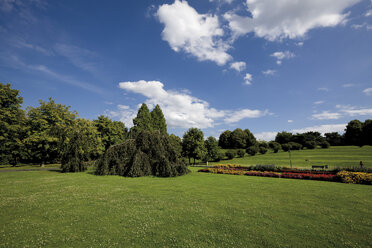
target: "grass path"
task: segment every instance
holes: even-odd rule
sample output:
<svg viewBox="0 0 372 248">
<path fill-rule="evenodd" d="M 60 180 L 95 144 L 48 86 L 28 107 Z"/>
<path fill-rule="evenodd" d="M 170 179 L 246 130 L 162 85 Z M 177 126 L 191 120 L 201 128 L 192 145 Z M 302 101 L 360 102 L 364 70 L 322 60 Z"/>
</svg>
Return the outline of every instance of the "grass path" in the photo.
<svg viewBox="0 0 372 248">
<path fill-rule="evenodd" d="M 183 177 L 171 178 L 146 177 L 142 178 L 125 178 L 117 176 L 97 176 L 87 173 L 64 174 L 44 171 L 0 173 L 0 247 L 122 247 L 324 247 L 372 247 L 372 187 L 365 185 L 351 185 L 338 183 L 298 180 L 196 173 L 196 168 L 192 168 L 193 172 Z"/>
</svg>

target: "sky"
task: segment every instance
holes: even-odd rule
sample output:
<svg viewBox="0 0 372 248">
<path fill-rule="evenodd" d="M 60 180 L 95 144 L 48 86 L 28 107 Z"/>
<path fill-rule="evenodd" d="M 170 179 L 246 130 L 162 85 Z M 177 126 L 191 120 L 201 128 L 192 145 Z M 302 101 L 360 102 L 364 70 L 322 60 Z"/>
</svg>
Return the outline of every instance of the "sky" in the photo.
<svg viewBox="0 0 372 248">
<path fill-rule="evenodd" d="M 117 1 L 73 0 L 55 1 L 33 0 L 0 0 L 0 83 L 11 83 L 13 88 L 20 90 L 26 106 L 39 106 L 39 99 L 46 100 L 51 97 L 77 111 L 82 118 L 95 119 L 101 114 L 123 122 L 130 127 L 140 105 L 145 102 L 151 110 L 158 103 L 165 114 L 169 132 L 181 136 L 190 127 L 202 128 L 205 136 L 218 137 L 221 132 L 237 128 L 250 129 L 258 139 L 272 140 L 279 131 L 302 132 L 310 131 L 329 132 L 342 132 L 349 121 L 355 119 L 364 120 L 372 118 L 372 0 L 245 0 L 176 0 L 168 1 L 140 0 Z"/>
</svg>

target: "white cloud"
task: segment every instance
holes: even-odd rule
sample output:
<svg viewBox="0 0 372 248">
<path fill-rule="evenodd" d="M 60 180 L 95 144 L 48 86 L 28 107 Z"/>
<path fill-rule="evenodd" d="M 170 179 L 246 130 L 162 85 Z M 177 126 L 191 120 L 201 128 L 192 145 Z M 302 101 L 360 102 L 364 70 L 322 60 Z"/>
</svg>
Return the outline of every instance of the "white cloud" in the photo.
<svg viewBox="0 0 372 248">
<path fill-rule="evenodd" d="M 332 113 L 327 111 L 323 111 L 323 112 L 318 114 L 314 114 L 312 115 L 312 119 L 323 120 L 339 119 L 343 116 L 339 113 Z"/>
<path fill-rule="evenodd" d="M 346 105 L 336 105 L 336 109 L 337 108 L 346 115 L 351 116 L 359 116 L 372 115 L 372 108 L 363 108 L 354 106 Z"/>
<path fill-rule="evenodd" d="M 354 84 L 343 84 L 342 87 L 345 88 L 353 87 L 356 85 Z"/>
<path fill-rule="evenodd" d="M 288 120 L 288 123 L 293 123 L 293 120 Z"/>
<path fill-rule="evenodd" d="M 279 65 L 281 64 L 283 59 L 289 59 L 295 57 L 295 55 L 291 52 L 287 51 L 281 52 L 283 51 L 277 51 L 279 52 L 275 52 L 269 56 L 275 57 L 277 60 L 276 64 L 277 63 Z"/>
<path fill-rule="evenodd" d="M 224 119 L 225 123 L 234 123 L 238 122 L 243 119 L 248 118 L 258 118 L 266 115 L 270 113 L 266 110 L 265 111 L 257 110 L 243 109 L 243 110 L 231 112 L 229 115 L 228 113 L 228 117 Z"/>
<path fill-rule="evenodd" d="M 239 72 L 243 71 L 243 69 L 244 71 L 246 67 L 246 63 L 244 62 L 234 62 L 230 64 L 230 68 L 235 70 Z"/>
<path fill-rule="evenodd" d="M 251 74 L 247 73 L 246 74 L 244 78 L 246 86 L 247 85 L 251 85 L 252 83 L 253 78 Z"/>
<path fill-rule="evenodd" d="M 217 120 L 222 120 L 226 123 L 234 123 L 246 118 L 257 118 L 269 114 L 268 110 L 263 111 L 259 110 L 242 109 L 237 111 L 227 110 L 219 110 L 210 107 L 208 102 L 202 100 L 192 96 L 187 92 L 181 92 L 166 90 L 164 89 L 164 85 L 158 81 L 146 81 L 142 80 L 137 82 L 123 82 L 119 83 L 119 87 L 127 91 L 143 95 L 147 98 L 144 102 L 150 107 L 159 104 L 162 109 L 168 125 L 169 127 L 182 128 L 191 128 L 189 127 L 205 128 L 214 127 Z M 129 127 L 133 125 L 132 120 L 136 115 L 138 108 L 130 108 L 127 106 L 119 105 L 117 111 L 106 111 L 106 113 L 113 117 L 118 117 Z"/>
<path fill-rule="evenodd" d="M 265 75 L 274 75 L 276 72 L 276 70 L 269 69 L 261 72 Z"/>
<path fill-rule="evenodd" d="M 324 0 L 320 1 L 308 0 L 295 1 L 281 0 L 246 0 L 247 11 L 251 13 L 251 17 L 243 17 L 231 12 L 227 12 L 223 17 L 229 22 L 229 26 L 235 37 L 243 35 L 252 32 L 257 36 L 272 41 L 287 38 L 293 39 L 303 37 L 309 30 L 320 27 L 333 27 L 337 25 L 345 23 L 347 20 L 348 13 L 344 13 L 346 9 L 361 1 L 362 0 Z"/>
<path fill-rule="evenodd" d="M 363 90 L 363 94 L 364 92 L 367 96 L 371 96 L 372 94 L 372 88 L 367 88 Z"/>
<path fill-rule="evenodd" d="M 343 132 L 346 126 L 346 124 L 328 124 L 324 125 L 314 126 L 298 129 L 295 129 L 291 130 L 291 132 L 296 133 L 302 133 L 312 131 L 316 131 L 324 135 L 324 133 L 335 132 Z"/>
<path fill-rule="evenodd" d="M 327 92 L 330 90 L 326 87 L 321 87 L 317 89 L 319 90 L 317 91 L 322 91 Z"/>
<path fill-rule="evenodd" d="M 224 30 L 220 27 L 218 17 L 211 14 L 200 14 L 185 1 L 174 0 L 176 1 L 172 4 L 164 4 L 159 7 L 157 14 L 159 21 L 165 25 L 162 34 L 163 40 L 167 41 L 173 50 L 177 52 L 182 50 L 195 56 L 201 61 L 209 60 L 215 62 L 219 65 L 223 65 L 232 58 L 226 51 L 231 47 L 220 38 L 224 35 Z"/>
<path fill-rule="evenodd" d="M 259 133 L 253 135 L 259 140 L 263 140 L 268 141 L 275 140 L 275 138 L 277 134 L 277 132 L 263 132 Z"/>
<path fill-rule="evenodd" d="M 372 9 L 370 9 L 365 13 L 365 17 L 371 16 L 372 14 Z"/>
<path fill-rule="evenodd" d="M 300 42 L 296 43 L 296 45 L 302 47 L 304 44 L 304 42 Z"/>
<path fill-rule="evenodd" d="M 313 105 L 319 105 L 324 103 L 324 101 L 317 101 L 313 103 L 315 104 Z"/>
</svg>

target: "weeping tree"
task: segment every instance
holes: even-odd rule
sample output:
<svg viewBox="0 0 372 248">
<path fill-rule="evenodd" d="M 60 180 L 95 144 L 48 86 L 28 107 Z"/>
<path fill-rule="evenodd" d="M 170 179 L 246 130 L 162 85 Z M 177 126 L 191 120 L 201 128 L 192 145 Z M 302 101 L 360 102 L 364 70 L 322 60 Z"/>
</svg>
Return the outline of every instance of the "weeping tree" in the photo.
<svg viewBox="0 0 372 248">
<path fill-rule="evenodd" d="M 168 135 L 163 134 L 159 131 L 153 131 L 143 130 L 138 133 L 135 139 L 129 139 L 124 142 L 123 143 L 111 146 L 104 154 L 98 163 L 96 173 L 98 175 L 118 175 L 128 177 L 137 177 L 153 175 L 160 177 L 172 177 L 186 174 L 188 170 L 185 164 L 180 159 L 179 154 L 172 146 Z"/>
</svg>

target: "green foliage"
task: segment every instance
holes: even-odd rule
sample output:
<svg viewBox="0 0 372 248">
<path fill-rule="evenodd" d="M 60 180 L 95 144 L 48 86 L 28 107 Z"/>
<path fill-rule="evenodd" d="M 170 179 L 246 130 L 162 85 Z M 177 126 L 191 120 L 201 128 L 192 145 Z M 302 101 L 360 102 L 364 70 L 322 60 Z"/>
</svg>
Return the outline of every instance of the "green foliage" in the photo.
<svg viewBox="0 0 372 248">
<path fill-rule="evenodd" d="M 158 130 L 152 132 L 144 130 L 139 133 L 136 137 L 136 139 L 127 139 L 124 143 L 111 146 L 100 160 L 97 167 L 96 174 L 101 175 L 117 175 L 129 177 L 138 177 L 152 175 L 160 177 L 170 177 L 183 175 L 188 172 L 187 168 L 180 159 L 169 141 L 168 135 L 161 134 Z"/>
<path fill-rule="evenodd" d="M 123 123 L 119 121 L 114 121 L 105 116 L 101 115 L 102 116 L 99 116 L 97 120 L 94 120 L 94 125 L 96 126 L 105 149 L 107 149 L 112 145 L 116 144 L 121 143 L 125 140 L 127 133 L 124 123 Z"/>
<path fill-rule="evenodd" d="M 137 114 L 136 118 L 133 119 L 133 123 L 134 125 L 132 129 L 135 135 L 144 130 L 151 131 L 153 130 L 151 114 L 146 104 L 144 102 L 139 109 Z"/>
<path fill-rule="evenodd" d="M 304 147 L 300 144 L 295 142 L 289 142 L 288 144 L 290 145 L 290 149 L 293 150 L 300 150 Z"/>
<path fill-rule="evenodd" d="M 326 149 L 330 147 L 330 144 L 326 141 L 324 139 L 324 141 L 320 143 L 321 148 Z"/>
<path fill-rule="evenodd" d="M 362 132 L 362 139 L 363 145 L 372 145 L 372 121 L 370 118 L 363 123 Z"/>
<path fill-rule="evenodd" d="M 21 107 L 22 102 L 23 104 L 23 98 L 19 96 L 19 91 L 11 88 L 10 84 L 3 85 L 5 84 L 0 83 L 0 164 L 10 164 L 14 166 L 20 161 L 20 159 L 26 156 L 23 141 L 26 135 L 26 125 L 25 127 L 26 119 L 25 114 Z"/>
<path fill-rule="evenodd" d="M 219 137 L 219 143 L 218 145 L 224 149 L 232 148 L 231 147 L 231 131 L 227 130 L 223 132 L 222 132 Z"/>
<path fill-rule="evenodd" d="M 281 144 L 285 144 L 291 142 L 292 140 L 293 133 L 292 135 L 292 133 L 283 131 L 284 132 L 281 132 L 277 133 L 275 140 L 277 142 Z"/>
<path fill-rule="evenodd" d="M 238 157 L 242 157 L 240 158 L 244 157 L 245 153 L 244 149 L 238 149 L 237 152 Z"/>
<path fill-rule="evenodd" d="M 256 140 L 255 136 L 251 133 L 249 129 L 245 129 L 244 131 L 246 134 L 246 144 L 245 148 L 252 146 L 256 144 Z"/>
<path fill-rule="evenodd" d="M 280 144 L 279 143 L 274 141 L 270 141 L 268 145 L 270 146 L 268 147 L 274 151 L 274 153 L 276 153 L 282 148 Z"/>
<path fill-rule="evenodd" d="M 220 148 L 218 147 L 218 143 L 215 137 L 210 136 L 205 142 L 205 146 L 207 150 L 207 158 L 208 160 L 217 161 L 219 158 L 219 152 Z"/>
<path fill-rule="evenodd" d="M 259 149 L 258 146 L 254 145 L 249 147 L 246 149 L 247 154 L 251 155 L 252 156 L 256 155 Z"/>
<path fill-rule="evenodd" d="M 358 120 L 351 120 L 347 125 L 345 131 L 345 141 L 347 145 L 362 145 L 362 139 L 363 127 L 363 123 Z"/>
<path fill-rule="evenodd" d="M 177 155 L 177 157 L 181 157 L 182 155 L 182 142 L 181 138 L 173 134 L 172 133 L 169 137 L 169 140 L 170 144 L 174 149 Z"/>
<path fill-rule="evenodd" d="M 199 129 L 195 128 L 191 128 L 184 134 L 182 144 L 183 155 L 189 158 L 189 162 L 190 162 L 190 158 L 193 158 L 195 164 L 195 159 L 200 159 L 204 157 L 207 153 L 207 151 L 204 144 L 204 136 L 203 132 Z"/>
<path fill-rule="evenodd" d="M 87 167 L 85 163 L 91 159 L 95 159 L 99 157 L 104 151 L 104 146 L 101 140 L 100 135 L 94 123 L 88 120 L 82 119 L 77 119 L 72 126 L 67 129 L 67 140 L 63 143 L 61 161 L 61 166 L 62 172 L 78 172 L 85 171 Z"/>
<path fill-rule="evenodd" d="M 328 143 L 333 146 L 339 146 L 344 145 L 344 139 L 342 135 L 341 135 L 337 132 L 332 132 L 330 133 L 325 133 L 325 138 Z"/>
<path fill-rule="evenodd" d="M 288 143 L 283 144 L 281 146 L 283 151 L 287 152 L 287 151 L 291 150 L 291 145 Z"/>
<path fill-rule="evenodd" d="M 30 160 L 42 164 L 60 160 L 60 151 L 60 147 L 63 146 L 66 141 L 67 135 L 67 129 L 72 126 L 78 113 L 69 111 L 70 106 L 54 103 L 56 101 L 50 98 L 48 102 L 40 101 L 40 106 L 36 108 L 29 107 L 27 113 L 28 119 L 29 133 L 28 137 L 24 141 L 24 142 L 28 151 Z"/>
<path fill-rule="evenodd" d="M 158 130 L 163 134 L 167 134 L 167 126 L 166 121 L 164 117 L 163 113 L 159 105 L 156 105 L 154 109 L 152 110 L 151 114 L 151 118 L 152 130 Z"/>
<path fill-rule="evenodd" d="M 230 160 L 234 158 L 236 155 L 236 154 L 235 150 L 230 150 L 225 152 L 226 157 Z"/>
<path fill-rule="evenodd" d="M 246 147 L 247 133 L 242 130 L 243 129 L 237 128 L 231 134 L 231 147 L 229 148 L 235 149 L 244 148 Z"/>
<path fill-rule="evenodd" d="M 308 149 L 315 149 L 317 144 L 316 143 L 315 141 L 305 141 L 304 146 L 305 147 Z"/>
<path fill-rule="evenodd" d="M 265 154 L 266 153 L 268 149 L 267 148 L 263 146 L 259 146 L 259 151 L 261 154 Z"/>
</svg>

